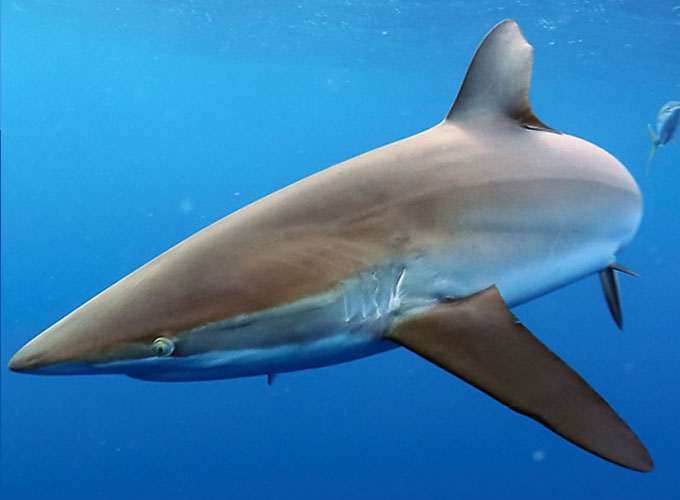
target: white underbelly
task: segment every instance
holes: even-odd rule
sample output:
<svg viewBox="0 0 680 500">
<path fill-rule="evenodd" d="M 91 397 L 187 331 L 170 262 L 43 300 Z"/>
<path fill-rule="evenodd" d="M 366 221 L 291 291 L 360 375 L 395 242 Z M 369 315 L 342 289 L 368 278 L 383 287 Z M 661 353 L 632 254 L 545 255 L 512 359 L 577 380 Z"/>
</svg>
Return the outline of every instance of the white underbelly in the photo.
<svg viewBox="0 0 680 500">
<path fill-rule="evenodd" d="M 124 371 L 128 376 L 145 380 L 164 381 L 184 381 L 232 378 L 262 375 L 270 375 L 331 365 L 350 361 L 395 348 L 396 344 L 376 337 L 374 332 L 354 332 L 338 332 L 316 341 L 304 344 L 290 344 L 260 349 L 244 349 L 220 351 L 187 357 L 177 361 L 169 370 L 167 366 L 148 367 L 144 368 L 138 365 L 134 369 Z"/>
</svg>

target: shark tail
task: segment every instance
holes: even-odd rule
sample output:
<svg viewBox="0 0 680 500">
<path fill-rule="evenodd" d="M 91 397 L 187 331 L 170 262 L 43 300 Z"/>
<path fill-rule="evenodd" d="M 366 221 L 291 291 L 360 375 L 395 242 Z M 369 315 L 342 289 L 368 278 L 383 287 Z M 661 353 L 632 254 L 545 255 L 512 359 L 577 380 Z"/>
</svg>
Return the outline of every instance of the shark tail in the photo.
<svg viewBox="0 0 680 500">
<path fill-rule="evenodd" d="M 658 145 L 658 138 L 652 128 L 650 124 L 648 124 L 649 130 L 652 140 L 652 147 L 648 159 L 645 172 L 645 175 L 649 175 L 650 170 L 652 161 L 655 155 Z"/>
</svg>

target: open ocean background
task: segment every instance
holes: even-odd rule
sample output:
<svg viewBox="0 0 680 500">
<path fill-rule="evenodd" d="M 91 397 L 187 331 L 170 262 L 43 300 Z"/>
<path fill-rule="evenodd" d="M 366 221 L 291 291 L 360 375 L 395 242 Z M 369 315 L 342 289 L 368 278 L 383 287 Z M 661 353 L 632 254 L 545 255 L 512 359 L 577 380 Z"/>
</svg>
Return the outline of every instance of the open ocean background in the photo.
<svg viewBox="0 0 680 500">
<path fill-rule="evenodd" d="M 650 177 L 643 174 L 651 143 L 647 128 L 665 101 L 680 99 L 680 2 L 676 0 L 358 1 L 2 0 L 2 255 L 1 458 L 3 499 L 427 499 L 431 498 L 612 499 L 680 499 L 680 313 L 678 284 L 680 247 L 680 147 L 677 143 L 659 148 Z M 626 329 L 619 333 L 610 317 L 594 276 L 514 310 L 524 323 L 597 389 L 642 438 L 656 462 L 652 474 L 633 473 L 592 456 L 403 349 L 339 366 L 281 375 L 270 388 L 263 377 L 196 383 L 150 383 L 119 376 L 41 377 L 10 373 L 6 361 L 26 341 L 104 288 L 195 231 L 274 190 L 342 160 L 432 126 L 446 115 L 475 49 L 491 26 L 507 17 L 516 19 L 535 50 L 532 102 L 537 116 L 555 129 L 589 139 L 617 156 L 638 179 L 646 203 L 640 232 L 619 260 L 642 278 L 620 277 Z"/>
</svg>

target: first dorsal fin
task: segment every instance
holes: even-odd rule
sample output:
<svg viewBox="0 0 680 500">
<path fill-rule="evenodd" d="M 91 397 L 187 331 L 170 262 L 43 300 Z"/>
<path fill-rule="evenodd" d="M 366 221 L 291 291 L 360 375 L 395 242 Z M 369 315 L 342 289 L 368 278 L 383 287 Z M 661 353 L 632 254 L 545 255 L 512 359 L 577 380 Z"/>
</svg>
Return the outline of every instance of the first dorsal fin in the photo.
<svg viewBox="0 0 680 500">
<path fill-rule="evenodd" d="M 454 104 L 446 118 L 448 122 L 459 122 L 486 116 L 513 120 L 527 128 L 555 132 L 539 120 L 532 111 L 529 99 L 529 93 L 532 70 L 533 50 L 522 34 L 518 25 L 513 20 L 504 20 L 493 28 L 479 46 L 469 67 L 462 85 Z"/>
</svg>

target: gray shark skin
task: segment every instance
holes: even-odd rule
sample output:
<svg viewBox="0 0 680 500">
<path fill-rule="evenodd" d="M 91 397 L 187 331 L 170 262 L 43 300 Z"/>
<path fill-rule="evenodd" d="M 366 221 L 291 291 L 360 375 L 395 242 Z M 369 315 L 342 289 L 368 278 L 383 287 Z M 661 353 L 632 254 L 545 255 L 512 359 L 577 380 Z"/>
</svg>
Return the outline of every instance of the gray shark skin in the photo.
<svg viewBox="0 0 680 500">
<path fill-rule="evenodd" d="M 426 131 L 350 159 L 271 194 L 200 231 L 111 286 L 30 341 L 9 361 L 10 370 L 41 374 L 118 373 L 141 379 L 164 381 L 204 380 L 267 374 L 270 383 L 274 374 L 348 361 L 402 345 L 587 450 L 619 465 L 644 472 L 654 468 L 648 452 L 629 428 L 588 384 L 517 322 L 508 309 L 594 273 L 601 273 L 610 307 L 620 323 L 615 255 L 633 238 L 641 219 L 641 195 L 633 178 L 614 157 L 589 142 L 552 130 L 535 117 L 528 102 L 533 52 L 513 20 L 497 24 L 478 48 L 452 109 L 443 122 Z"/>
</svg>

